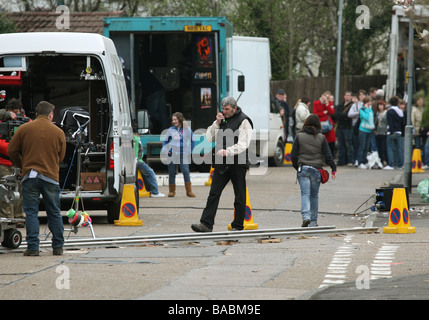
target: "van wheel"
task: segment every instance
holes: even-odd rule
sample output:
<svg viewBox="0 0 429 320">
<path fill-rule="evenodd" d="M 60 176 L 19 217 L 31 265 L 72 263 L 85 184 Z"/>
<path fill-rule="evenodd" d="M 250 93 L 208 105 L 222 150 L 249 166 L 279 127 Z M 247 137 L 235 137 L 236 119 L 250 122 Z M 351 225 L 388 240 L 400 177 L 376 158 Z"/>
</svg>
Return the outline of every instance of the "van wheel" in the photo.
<svg viewBox="0 0 429 320">
<path fill-rule="evenodd" d="M 278 141 L 277 144 L 274 155 L 273 157 L 269 159 L 270 165 L 278 167 L 283 166 L 284 158 L 284 149 L 285 147 L 282 141 Z"/>
<path fill-rule="evenodd" d="M 138 216 L 139 213 L 139 193 L 137 181 L 136 180 L 135 190 L 135 194 L 136 206 L 136 210 Z"/>
<path fill-rule="evenodd" d="M 107 217 L 108 223 L 113 224 L 115 220 L 118 220 L 120 211 L 121 199 L 122 198 L 118 197 L 118 200 L 113 202 L 109 202 L 107 205 Z"/>
</svg>

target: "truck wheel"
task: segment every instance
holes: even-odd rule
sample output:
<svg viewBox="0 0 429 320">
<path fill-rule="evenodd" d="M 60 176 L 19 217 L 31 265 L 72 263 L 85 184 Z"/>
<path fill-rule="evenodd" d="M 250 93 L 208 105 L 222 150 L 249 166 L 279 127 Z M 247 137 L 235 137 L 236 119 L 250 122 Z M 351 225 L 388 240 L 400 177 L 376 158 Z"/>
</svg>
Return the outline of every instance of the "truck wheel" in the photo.
<svg viewBox="0 0 429 320">
<path fill-rule="evenodd" d="M 12 249 L 17 249 L 20 245 L 22 241 L 22 235 L 20 231 L 16 229 L 8 229 L 10 230 L 5 230 L 4 235 L 4 240 L 2 243 L 3 246 Z"/>
<path fill-rule="evenodd" d="M 278 141 L 277 144 L 274 155 L 271 159 L 270 157 L 270 164 L 277 167 L 283 166 L 284 158 L 284 145 L 282 141 Z"/>
</svg>

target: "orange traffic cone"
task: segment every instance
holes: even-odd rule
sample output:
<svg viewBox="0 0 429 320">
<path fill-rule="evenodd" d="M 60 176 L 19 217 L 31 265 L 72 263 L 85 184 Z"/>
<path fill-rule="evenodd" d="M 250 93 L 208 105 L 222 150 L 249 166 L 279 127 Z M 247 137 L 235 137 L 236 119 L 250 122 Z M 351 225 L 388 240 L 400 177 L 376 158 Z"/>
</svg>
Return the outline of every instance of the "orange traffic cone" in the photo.
<svg viewBox="0 0 429 320">
<path fill-rule="evenodd" d="M 138 209 L 136 205 L 135 188 L 135 184 L 128 184 L 124 185 L 122 195 L 120 210 L 119 220 L 114 220 L 114 225 L 125 226 L 140 226 L 143 224 L 142 220 L 139 220 L 138 215 Z"/>
<path fill-rule="evenodd" d="M 421 150 L 419 149 L 414 149 L 412 159 L 412 173 L 423 173 L 425 172 L 423 168 L 422 170 L 423 165 L 421 155 Z"/>
<path fill-rule="evenodd" d="M 140 197 L 150 197 L 150 192 L 148 192 L 145 186 L 144 181 L 141 174 L 139 170 L 138 171 L 138 178 L 137 183 L 139 191 L 138 189 L 139 198 Z"/>
<path fill-rule="evenodd" d="M 286 165 L 292 165 L 291 156 L 292 147 L 292 143 L 287 143 L 285 144 L 284 153 L 284 160 L 283 164 Z"/>
<path fill-rule="evenodd" d="M 390 210 L 389 220 L 388 227 L 383 227 L 383 232 L 393 234 L 391 233 L 400 234 L 411 233 L 415 233 L 415 227 L 411 227 L 407 202 L 406 192 L 406 188 L 395 188 L 393 191 L 392 200 Z"/>
<path fill-rule="evenodd" d="M 254 230 L 258 229 L 258 224 L 254 223 L 253 218 L 252 209 L 250 203 L 248 191 L 247 187 L 246 190 L 246 206 L 244 223 L 244 230 Z M 232 230 L 232 227 L 230 223 L 228 226 L 228 230 Z M 234 209 L 234 213 L 235 215 L 235 211 Z"/>
<path fill-rule="evenodd" d="M 212 182 L 213 174 L 214 170 L 213 166 L 211 166 L 208 180 L 209 181 L 205 182 L 206 187 L 207 186 L 211 186 Z"/>
</svg>

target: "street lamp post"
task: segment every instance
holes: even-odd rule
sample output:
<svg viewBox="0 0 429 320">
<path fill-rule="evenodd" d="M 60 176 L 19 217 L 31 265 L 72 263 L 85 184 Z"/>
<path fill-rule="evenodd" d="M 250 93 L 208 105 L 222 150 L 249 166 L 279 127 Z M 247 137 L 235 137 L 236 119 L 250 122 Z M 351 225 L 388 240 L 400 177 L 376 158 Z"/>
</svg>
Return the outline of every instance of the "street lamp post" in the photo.
<svg viewBox="0 0 429 320">
<path fill-rule="evenodd" d="M 408 188 L 409 193 L 411 193 L 412 179 L 412 151 L 413 142 L 412 144 L 413 134 L 413 126 L 411 120 L 411 116 L 413 97 L 413 90 L 414 68 L 414 34 L 413 21 L 410 15 L 409 25 L 408 62 L 408 75 L 407 80 L 408 84 L 407 93 L 407 123 L 405 128 L 404 161 L 404 187 Z"/>
<path fill-rule="evenodd" d="M 405 127 L 404 148 L 404 187 L 408 189 L 409 193 L 411 193 L 412 181 L 412 168 L 413 126 L 411 120 L 411 116 L 413 96 L 414 64 L 414 31 L 412 14 L 413 10 L 414 0 L 400 0 L 396 1 L 398 5 L 402 5 L 404 8 L 408 9 L 409 15 L 409 36 L 408 43 L 407 72 L 407 118 L 407 122 Z"/>
<path fill-rule="evenodd" d="M 341 55 L 342 35 L 343 5 L 343 0 L 340 0 L 339 6 L 338 27 L 337 49 L 336 79 L 335 96 L 335 102 L 339 104 L 340 79 Z"/>
</svg>

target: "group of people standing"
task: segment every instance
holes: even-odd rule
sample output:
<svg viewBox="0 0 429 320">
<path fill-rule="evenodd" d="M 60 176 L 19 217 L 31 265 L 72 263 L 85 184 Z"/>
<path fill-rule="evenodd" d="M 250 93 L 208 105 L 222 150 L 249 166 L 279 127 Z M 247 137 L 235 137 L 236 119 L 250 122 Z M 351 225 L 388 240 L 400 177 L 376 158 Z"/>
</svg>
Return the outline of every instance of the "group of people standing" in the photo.
<svg viewBox="0 0 429 320">
<path fill-rule="evenodd" d="M 285 126 L 288 126 L 286 140 L 288 135 L 293 136 L 293 144 L 291 154 L 292 165 L 297 171 L 297 179 L 300 185 L 301 193 L 301 212 L 303 221 L 302 227 L 317 226 L 318 194 L 322 177 L 320 171 L 325 163 L 331 168 L 332 179 L 336 179 L 337 171 L 337 166 L 354 166 L 363 169 L 379 168 L 388 170 L 401 169 L 404 163 L 404 134 L 406 123 L 406 113 L 407 103 L 396 96 L 391 97 L 388 101 L 384 101 L 384 93 L 382 89 L 371 88 L 368 95 L 364 89 L 355 94 L 349 90 L 344 93 L 344 99 L 342 103 L 335 105 L 333 95 L 328 91 L 324 92 L 318 100 L 314 101 L 311 110 L 311 100 L 305 96 L 299 100 L 293 109 L 286 112 L 293 118 L 285 121 Z M 424 168 L 428 168 L 429 152 L 428 130 L 423 127 L 423 97 L 417 97 L 416 106 L 412 106 L 411 121 L 414 128 L 414 147 L 423 150 Z M 283 108 L 287 107 L 284 90 L 280 88 L 275 97 Z M 284 111 L 279 114 L 285 115 Z"/>
<path fill-rule="evenodd" d="M 359 90 L 356 94 L 350 91 L 346 91 L 342 102 L 336 105 L 334 103 L 334 98 L 329 91 L 324 92 L 317 101 L 313 101 L 311 110 L 311 101 L 306 97 L 300 99 L 293 110 L 294 120 L 288 123 L 294 123 L 293 130 L 288 131 L 294 136 L 302 129 L 305 119 L 311 114 L 317 115 L 321 123 L 321 130 L 327 140 L 331 153 L 337 159 L 336 166 L 353 166 L 363 169 L 377 168 L 386 170 L 401 169 L 404 164 L 404 133 L 407 120 L 407 103 L 395 95 L 386 102 L 383 89 L 371 88 L 368 93 L 364 90 Z M 417 97 L 416 106 L 412 106 L 411 121 L 414 128 L 414 147 L 422 150 L 425 168 L 429 168 L 429 143 L 426 147 L 428 130 L 423 125 L 424 97 Z"/>
<path fill-rule="evenodd" d="M 395 96 L 391 97 L 387 103 L 384 99 L 384 92 L 380 89 L 371 88 L 368 95 L 365 90 L 359 90 L 358 94 L 354 94 L 350 91 L 346 91 L 344 95 L 344 101 L 336 107 L 333 116 L 333 122 L 337 124 L 337 129 L 335 133 L 337 137 L 338 155 L 338 161 L 337 165 L 343 165 L 354 166 L 364 169 L 376 168 L 390 170 L 403 167 L 404 160 L 404 147 L 403 140 L 406 121 L 406 103 L 402 100 Z"/>
</svg>

